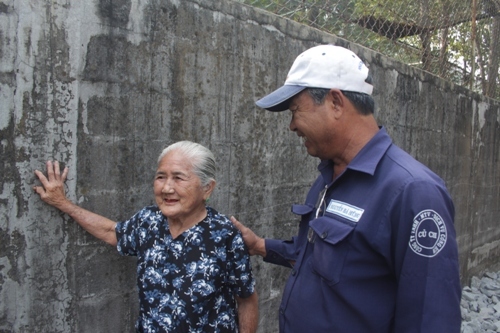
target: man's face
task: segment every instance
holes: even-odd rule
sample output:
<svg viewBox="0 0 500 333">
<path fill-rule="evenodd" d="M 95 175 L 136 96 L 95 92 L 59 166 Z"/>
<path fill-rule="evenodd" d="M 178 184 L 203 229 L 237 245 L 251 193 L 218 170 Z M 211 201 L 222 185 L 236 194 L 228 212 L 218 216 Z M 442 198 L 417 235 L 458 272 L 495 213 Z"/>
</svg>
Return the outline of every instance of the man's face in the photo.
<svg viewBox="0 0 500 333">
<path fill-rule="evenodd" d="M 173 221 L 177 220 L 182 222 L 198 212 L 205 207 L 205 201 L 208 197 L 209 193 L 202 187 L 200 179 L 193 171 L 193 167 L 190 161 L 184 155 L 179 152 L 174 150 L 166 154 L 159 163 L 154 182 L 154 193 L 156 202 L 161 211 L 169 220 Z"/>
<path fill-rule="evenodd" d="M 302 138 L 308 153 L 312 156 L 318 157 L 322 159 L 331 159 L 331 154 L 334 135 L 334 121 L 333 112 L 330 111 L 331 105 L 329 96 L 327 95 L 324 102 L 320 105 L 316 104 L 306 89 L 292 99 L 289 107 L 292 117 L 290 124 L 290 130 L 294 131 L 298 136 Z"/>
</svg>

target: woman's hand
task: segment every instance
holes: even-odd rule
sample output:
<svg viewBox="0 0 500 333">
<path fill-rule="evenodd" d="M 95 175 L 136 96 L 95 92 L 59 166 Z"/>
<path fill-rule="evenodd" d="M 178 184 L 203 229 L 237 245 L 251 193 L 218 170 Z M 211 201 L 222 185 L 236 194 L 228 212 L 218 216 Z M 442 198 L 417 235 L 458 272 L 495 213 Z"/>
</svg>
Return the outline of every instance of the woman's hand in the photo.
<svg viewBox="0 0 500 333">
<path fill-rule="evenodd" d="M 34 186 L 33 189 L 39 195 L 42 200 L 48 204 L 60 209 L 69 201 L 66 196 L 64 185 L 68 174 L 69 169 L 65 167 L 61 175 L 59 162 L 46 161 L 47 177 L 39 170 L 35 170 L 36 175 L 42 183 L 42 186 Z"/>
</svg>

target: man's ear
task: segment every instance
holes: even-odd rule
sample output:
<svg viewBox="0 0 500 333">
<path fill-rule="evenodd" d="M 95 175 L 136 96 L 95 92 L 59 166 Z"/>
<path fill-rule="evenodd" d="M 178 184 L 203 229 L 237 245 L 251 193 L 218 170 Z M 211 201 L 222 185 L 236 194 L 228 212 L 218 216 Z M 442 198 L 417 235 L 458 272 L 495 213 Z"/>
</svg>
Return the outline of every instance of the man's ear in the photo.
<svg viewBox="0 0 500 333">
<path fill-rule="evenodd" d="M 327 100 L 330 104 L 331 103 L 335 118 L 339 118 L 341 117 L 344 111 L 345 103 L 345 97 L 339 89 L 330 89 Z"/>
<path fill-rule="evenodd" d="M 337 106 L 345 107 L 344 106 L 345 100 L 345 97 L 342 92 L 338 89 L 330 89 L 329 94 L 330 97 L 332 102 Z"/>
</svg>

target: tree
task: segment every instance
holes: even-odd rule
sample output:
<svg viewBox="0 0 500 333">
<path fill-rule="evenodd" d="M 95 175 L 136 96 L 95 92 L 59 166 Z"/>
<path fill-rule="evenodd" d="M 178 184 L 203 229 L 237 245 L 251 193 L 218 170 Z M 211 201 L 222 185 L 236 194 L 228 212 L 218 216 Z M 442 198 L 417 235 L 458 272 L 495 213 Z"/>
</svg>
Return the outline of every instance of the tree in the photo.
<svg viewBox="0 0 500 333">
<path fill-rule="evenodd" d="M 401 61 L 433 73 L 443 78 L 468 87 L 493 98 L 500 98 L 499 83 L 500 41 L 500 0 L 312 0 L 246 0 L 247 3 L 272 11 L 277 14 L 334 34 L 373 49 Z"/>
</svg>

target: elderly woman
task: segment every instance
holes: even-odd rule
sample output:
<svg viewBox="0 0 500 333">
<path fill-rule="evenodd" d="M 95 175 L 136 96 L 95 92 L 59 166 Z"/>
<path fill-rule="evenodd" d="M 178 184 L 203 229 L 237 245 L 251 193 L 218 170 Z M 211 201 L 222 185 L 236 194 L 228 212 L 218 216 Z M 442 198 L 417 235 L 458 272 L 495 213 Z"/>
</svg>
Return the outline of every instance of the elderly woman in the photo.
<svg viewBox="0 0 500 333">
<path fill-rule="evenodd" d="M 254 280 L 251 273 L 249 257 L 239 232 L 226 217 L 205 204 L 215 187 L 215 162 L 213 154 L 205 147 L 189 141 L 182 141 L 173 144 L 164 149 L 159 158 L 153 186 L 156 204 L 142 209 L 127 221 L 118 223 L 79 207 L 67 199 L 63 186 L 68 174 L 66 167 L 61 174 L 58 162 L 47 162 L 47 178 L 41 171 L 35 171 L 43 186 L 34 186 L 34 191 L 39 194 L 42 200 L 66 213 L 92 235 L 114 246 L 124 255 L 137 256 L 137 280 L 139 292 L 140 312 L 136 327 L 138 332 L 256 332 L 258 314 L 257 295 L 254 289 Z"/>
</svg>

